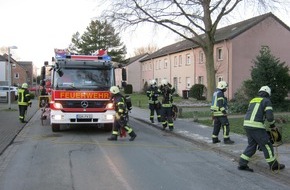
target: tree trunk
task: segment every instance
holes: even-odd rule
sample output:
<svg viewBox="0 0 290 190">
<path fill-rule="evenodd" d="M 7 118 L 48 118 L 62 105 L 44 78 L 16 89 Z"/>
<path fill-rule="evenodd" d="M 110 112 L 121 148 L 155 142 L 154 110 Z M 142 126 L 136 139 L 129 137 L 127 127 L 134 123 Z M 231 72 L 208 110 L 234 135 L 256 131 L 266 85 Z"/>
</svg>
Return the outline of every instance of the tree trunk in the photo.
<svg viewBox="0 0 290 190">
<path fill-rule="evenodd" d="M 207 48 L 209 49 L 205 50 L 204 51 L 206 59 L 206 64 L 207 82 L 207 100 L 210 101 L 212 100 L 212 96 L 215 90 L 216 86 L 216 78 L 215 74 L 214 59 L 214 45 L 212 44 L 208 44 Z"/>
</svg>

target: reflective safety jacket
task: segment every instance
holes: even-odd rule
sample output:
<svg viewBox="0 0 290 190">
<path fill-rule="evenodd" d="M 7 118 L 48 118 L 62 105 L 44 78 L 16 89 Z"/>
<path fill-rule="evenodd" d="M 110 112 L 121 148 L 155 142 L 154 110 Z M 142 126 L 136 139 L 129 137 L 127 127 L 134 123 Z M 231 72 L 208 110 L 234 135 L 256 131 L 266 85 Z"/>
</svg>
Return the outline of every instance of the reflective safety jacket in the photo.
<svg viewBox="0 0 290 190">
<path fill-rule="evenodd" d="M 175 92 L 175 88 L 171 86 L 173 85 L 169 84 L 167 85 L 162 85 L 160 86 L 160 90 L 163 96 L 162 101 L 162 107 L 172 107 L 173 99 L 173 93 Z"/>
<path fill-rule="evenodd" d="M 158 88 L 157 86 L 153 86 L 151 85 L 149 89 L 148 89 L 146 93 L 148 98 L 149 98 L 148 101 L 149 104 L 155 104 L 159 103 L 158 97 L 161 93 L 161 92 Z"/>
<path fill-rule="evenodd" d="M 248 109 L 245 116 L 243 125 L 246 127 L 261 128 L 265 128 L 264 122 L 265 122 L 266 118 L 270 125 L 275 123 L 273 112 L 272 104 L 269 98 L 263 97 L 256 97 L 251 100 L 249 104 Z"/>
<path fill-rule="evenodd" d="M 31 103 L 31 100 L 30 95 L 28 90 L 23 88 L 20 88 L 18 91 L 18 105 L 20 105 L 29 106 L 27 105 Z"/>
<path fill-rule="evenodd" d="M 212 113 L 213 116 L 222 116 L 227 113 L 228 106 L 227 105 L 227 99 L 224 95 L 224 92 L 222 90 L 218 89 L 214 92 L 210 109 Z"/>
<path fill-rule="evenodd" d="M 123 116 L 127 116 L 128 112 L 127 106 L 125 100 L 125 98 L 119 93 L 117 94 L 116 94 L 112 97 L 113 99 L 114 104 L 114 108 L 116 112 L 116 116 L 118 117 Z"/>
</svg>

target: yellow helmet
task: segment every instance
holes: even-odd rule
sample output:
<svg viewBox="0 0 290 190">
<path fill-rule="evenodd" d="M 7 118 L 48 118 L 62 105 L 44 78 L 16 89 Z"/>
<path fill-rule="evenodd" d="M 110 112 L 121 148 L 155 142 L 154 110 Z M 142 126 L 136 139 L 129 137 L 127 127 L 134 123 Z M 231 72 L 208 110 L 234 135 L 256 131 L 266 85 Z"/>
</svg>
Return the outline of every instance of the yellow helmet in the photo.
<svg viewBox="0 0 290 190">
<path fill-rule="evenodd" d="M 28 84 L 27 83 L 23 83 L 22 85 L 22 89 L 23 88 L 27 89 L 28 88 Z"/>
<path fill-rule="evenodd" d="M 271 89 L 267 86 L 262 86 L 259 91 L 259 92 L 263 91 L 268 93 L 270 97 L 271 95 Z"/>
<path fill-rule="evenodd" d="M 119 88 L 117 86 L 113 86 L 110 88 L 110 91 L 112 94 L 116 94 L 120 92 Z"/>
<path fill-rule="evenodd" d="M 219 81 L 217 87 L 217 88 L 222 90 L 227 88 L 228 86 L 228 84 L 224 81 Z"/>
</svg>

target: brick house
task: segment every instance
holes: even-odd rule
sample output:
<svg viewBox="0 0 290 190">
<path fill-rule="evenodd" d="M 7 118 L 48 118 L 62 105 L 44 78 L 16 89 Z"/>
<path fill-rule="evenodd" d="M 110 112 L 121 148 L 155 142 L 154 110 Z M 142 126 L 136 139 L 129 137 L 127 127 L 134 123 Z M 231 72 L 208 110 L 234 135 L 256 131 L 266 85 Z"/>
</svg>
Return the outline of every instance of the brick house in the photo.
<svg viewBox="0 0 290 190">
<path fill-rule="evenodd" d="M 11 85 L 14 86 L 21 86 L 22 83 L 27 82 L 27 72 L 26 68 L 22 67 L 18 62 L 11 57 L 10 59 L 11 63 Z M 4 77 L 0 79 L 0 80 L 3 85 L 8 85 L 8 75 L 7 70 L 8 56 L 9 55 L 5 54 L 2 56 L 0 55 L 1 68 L 3 68 L 0 71 L 0 75 Z"/>
<path fill-rule="evenodd" d="M 216 73 L 216 81 L 225 80 L 230 84 L 226 94 L 229 99 L 233 98 L 234 94 L 239 88 L 243 81 L 250 78 L 252 62 L 259 53 L 261 47 L 265 45 L 269 47 L 273 55 L 279 58 L 282 62 L 286 61 L 286 65 L 290 66 L 290 54 L 288 49 L 290 42 L 290 28 L 272 13 L 268 13 L 218 29 L 215 37 L 216 41 L 215 46 L 214 53 Z M 141 77 L 134 80 L 139 80 L 143 82 L 148 81 L 154 78 L 160 83 L 161 79 L 165 78 L 177 88 L 177 92 L 181 97 L 183 90 L 187 90 L 195 84 L 202 84 L 207 85 L 205 62 L 206 62 L 204 53 L 200 47 L 187 40 L 184 40 L 165 47 L 164 47 L 140 60 L 142 69 Z"/>
<path fill-rule="evenodd" d="M 27 76 L 26 81 L 29 86 L 32 86 L 33 84 L 33 80 L 34 72 L 33 72 L 34 70 L 32 61 L 18 61 L 18 64 L 24 68 L 26 69 Z"/>
</svg>

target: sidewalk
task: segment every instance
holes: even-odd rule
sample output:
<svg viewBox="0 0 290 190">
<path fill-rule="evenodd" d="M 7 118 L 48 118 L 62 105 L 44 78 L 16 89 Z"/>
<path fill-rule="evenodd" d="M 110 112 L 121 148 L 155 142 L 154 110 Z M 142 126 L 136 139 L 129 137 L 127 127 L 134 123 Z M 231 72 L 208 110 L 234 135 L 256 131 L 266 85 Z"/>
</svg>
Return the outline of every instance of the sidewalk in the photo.
<svg viewBox="0 0 290 190">
<path fill-rule="evenodd" d="M 21 123 L 19 120 L 19 112 L 17 102 L 12 102 L 11 104 L 11 108 L 9 111 L 9 107 L 8 103 L 0 103 L 0 124 L 1 122 L 0 129 L 0 155 L 4 152 L 7 147 L 12 143 L 14 139 L 20 131 L 26 124 L 27 123 Z M 35 100 L 32 100 L 32 106 L 28 108 L 26 119 L 28 121 L 32 118 L 37 111 L 38 110 L 37 99 L 33 99 Z"/>
<path fill-rule="evenodd" d="M 231 145 L 226 145 L 222 142 L 217 144 L 212 144 L 211 136 L 213 128 L 208 126 L 202 125 L 193 121 L 193 119 L 181 119 L 177 118 L 174 122 L 174 131 L 170 132 L 167 128 L 164 132 L 172 133 L 176 136 L 187 140 L 208 149 L 231 158 L 238 164 L 239 157 L 247 146 L 247 140 L 246 136 L 237 134 L 230 133 L 231 139 L 235 141 L 235 144 Z M 269 167 L 264 158 L 263 152 L 259 151 L 258 150 L 249 163 L 249 166 L 253 168 L 255 171 L 259 171 L 264 172 L 274 177 L 279 180 L 289 183 L 290 175 L 290 153 L 289 144 L 284 144 L 276 148 L 275 146 L 274 149 L 275 153 L 279 162 L 285 164 L 286 168 L 282 171 L 272 172 Z M 162 125 L 156 121 L 156 114 L 155 117 L 155 122 L 156 123 L 152 124 L 149 119 L 149 110 L 136 107 L 133 108 L 129 115 L 133 118 L 146 123 L 158 129 L 162 130 Z M 219 139 L 223 139 L 222 137 L 222 133 L 220 133 Z M 243 172 L 248 172 L 246 171 L 240 171 Z"/>
</svg>

